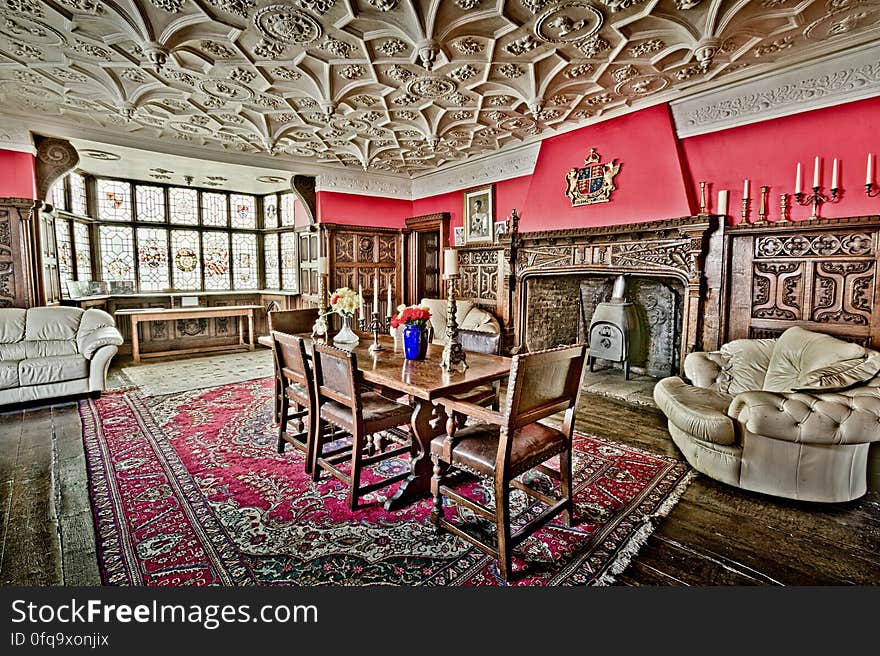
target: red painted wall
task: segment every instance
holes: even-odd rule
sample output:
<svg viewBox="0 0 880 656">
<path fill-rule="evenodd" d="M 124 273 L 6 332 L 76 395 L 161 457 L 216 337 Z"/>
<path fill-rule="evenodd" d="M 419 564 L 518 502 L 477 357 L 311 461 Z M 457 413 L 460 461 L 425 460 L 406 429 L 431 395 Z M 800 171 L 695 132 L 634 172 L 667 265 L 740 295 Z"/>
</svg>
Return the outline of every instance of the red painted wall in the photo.
<svg viewBox="0 0 880 656">
<path fill-rule="evenodd" d="M 318 220 L 321 222 L 382 227 L 405 227 L 404 219 L 413 215 L 411 201 L 377 197 L 369 197 L 352 194 L 324 191 L 318 191 L 317 196 Z"/>
<path fill-rule="evenodd" d="M 502 220 L 508 216 L 514 207 L 521 216 L 529 188 L 530 181 L 532 176 L 524 176 L 495 183 L 495 220 Z M 449 212 L 451 216 L 451 227 L 463 226 L 463 193 L 466 189 L 416 200 L 412 203 L 413 209 L 413 215 L 417 216 L 442 212 Z"/>
<path fill-rule="evenodd" d="M 779 215 L 780 193 L 794 193 L 796 164 L 801 161 L 805 191 L 812 185 L 814 157 L 822 157 L 822 184 L 826 191 L 830 187 L 833 157 L 840 160 L 842 196 L 838 203 L 824 205 L 820 210 L 820 217 L 839 217 L 880 213 L 880 198 L 869 199 L 864 192 L 867 152 L 873 152 L 875 159 L 880 155 L 880 97 L 860 101 L 688 138 L 680 141 L 691 171 L 689 183 L 698 189 L 699 179 L 711 182 L 709 211 L 714 211 L 719 189 L 730 189 L 730 213 L 735 223 L 741 220 L 743 180 L 749 177 L 751 184 L 751 220 L 757 217 L 760 185 L 769 185 L 769 219 L 776 220 Z M 809 218 L 811 208 L 794 206 L 788 214 L 792 219 Z"/>
<path fill-rule="evenodd" d="M 0 150 L 0 197 L 10 197 L 36 199 L 35 165 L 35 157 L 29 153 L 5 150 Z"/>
</svg>

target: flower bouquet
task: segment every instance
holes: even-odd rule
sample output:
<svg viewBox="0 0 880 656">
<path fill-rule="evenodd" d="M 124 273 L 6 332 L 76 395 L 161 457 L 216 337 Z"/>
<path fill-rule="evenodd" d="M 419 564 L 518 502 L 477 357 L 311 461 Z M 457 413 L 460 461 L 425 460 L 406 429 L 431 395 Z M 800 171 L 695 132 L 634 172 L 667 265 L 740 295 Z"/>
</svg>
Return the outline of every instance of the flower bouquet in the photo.
<svg viewBox="0 0 880 656">
<path fill-rule="evenodd" d="M 402 329 L 405 357 L 410 360 L 420 360 L 425 358 L 428 344 L 428 336 L 427 323 L 432 315 L 428 307 L 418 306 L 408 306 L 402 305 L 397 308 L 398 312 L 391 318 L 391 327 L 395 330 Z"/>
<path fill-rule="evenodd" d="M 351 324 L 353 318 L 356 310 L 363 302 L 361 295 L 356 291 L 347 287 L 341 287 L 333 292 L 330 299 L 330 310 L 328 313 L 337 313 L 342 319 L 342 328 L 332 341 L 337 344 L 355 344 L 360 340 L 352 329 Z"/>
</svg>

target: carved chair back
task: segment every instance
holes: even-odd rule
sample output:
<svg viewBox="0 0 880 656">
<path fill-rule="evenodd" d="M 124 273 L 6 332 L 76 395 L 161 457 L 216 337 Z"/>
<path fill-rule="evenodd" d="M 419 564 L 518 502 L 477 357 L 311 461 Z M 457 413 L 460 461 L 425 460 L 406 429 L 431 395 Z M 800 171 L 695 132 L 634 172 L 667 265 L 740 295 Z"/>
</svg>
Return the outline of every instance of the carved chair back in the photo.
<svg viewBox="0 0 880 656">
<path fill-rule="evenodd" d="M 362 414 L 361 402 L 361 380 L 357 365 L 356 355 L 352 352 L 325 344 L 313 343 L 313 362 L 318 405 L 329 399 L 351 409 L 356 423 Z"/>
<path fill-rule="evenodd" d="M 277 370 L 280 374 L 284 385 L 297 384 L 304 386 L 310 397 L 312 392 L 312 371 L 307 357 L 304 339 L 296 336 L 275 330 L 271 332 L 274 345 L 274 351 Z"/>
<path fill-rule="evenodd" d="M 318 316 L 318 308 L 306 308 L 308 309 L 286 310 L 278 310 L 268 312 L 268 323 L 270 334 L 274 331 L 291 334 L 311 332 L 314 323 Z"/>
</svg>

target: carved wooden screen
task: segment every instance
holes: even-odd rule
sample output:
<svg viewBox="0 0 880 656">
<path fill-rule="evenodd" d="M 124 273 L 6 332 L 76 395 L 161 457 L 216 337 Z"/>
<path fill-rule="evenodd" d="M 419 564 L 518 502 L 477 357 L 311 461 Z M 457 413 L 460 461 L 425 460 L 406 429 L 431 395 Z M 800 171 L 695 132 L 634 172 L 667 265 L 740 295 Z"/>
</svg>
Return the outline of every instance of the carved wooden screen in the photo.
<svg viewBox="0 0 880 656">
<path fill-rule="evenodd" d="M 880 232 L 880 217 L 859 217 L 854 219 L 837 219 L 790 224 L 757 230 L 747 227 L 729 229 L 730 287 L 727 339 L 775 337 L 794 325 L 874 346 L 880 343 L 880 318 L 875 310 L 877 293 L 878 239 Z"/>
</svg>

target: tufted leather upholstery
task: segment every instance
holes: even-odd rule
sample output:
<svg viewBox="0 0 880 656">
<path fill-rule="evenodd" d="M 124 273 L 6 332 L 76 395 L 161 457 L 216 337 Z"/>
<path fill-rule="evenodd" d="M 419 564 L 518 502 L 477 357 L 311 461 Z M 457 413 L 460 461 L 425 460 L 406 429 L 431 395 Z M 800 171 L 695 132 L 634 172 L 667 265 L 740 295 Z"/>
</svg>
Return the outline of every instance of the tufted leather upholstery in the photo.
<svg viewBox="0 0 880 656">
<path fill-rule="evenodd" d="M 54 306 L 23 309 L 0 309 L 0 405 L 63 396 L 104 391 L 106 382 L 106 374 L 110 362 L 123 340 L 112 317 L 102 310 Z"/>
<path fill-rule="evenodd" d="M 724 345 L 719 352 L 689 354 L 685 362 L 685 373 L 693 384 L 672 376 L 655 385 L 654 399 L 667 417 L 672 438 L 694 468 L 716 479 L 751 490 L 797 499 L 830 502 L 850 500 L 864 495 L 867 489 L 866 473 L 869 445 L 880 440 L 880 388 L 877 384 L 875 352 L 830 336 L 792 327 L 777 339 L 739 340 Z M 803 391 L 801 385 L 826 385 L 826 389 Z"/>
</svg>

